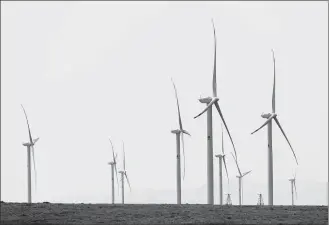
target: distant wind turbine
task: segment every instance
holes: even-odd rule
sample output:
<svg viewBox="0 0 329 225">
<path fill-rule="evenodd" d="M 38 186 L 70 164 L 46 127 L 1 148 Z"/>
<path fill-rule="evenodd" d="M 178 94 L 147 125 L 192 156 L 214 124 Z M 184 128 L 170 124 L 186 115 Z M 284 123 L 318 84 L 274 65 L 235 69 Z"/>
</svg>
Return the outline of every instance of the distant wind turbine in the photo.
<svg viewBox="0 0 329 225">
<path fill-rule="evenodd" d="M 111 176 L 112 190 L 112 204 L 116 203 L 115 202 L 114 187 L 114 169 L 115 171 L 116 177 L 118 188 L 119 191 L 119 184 L 118 180 L 117 169 L 116 165 L 117 163 L 116 161 L 117 157 L 117 153 L 115 156 L 114 151 L 113 145 L 110 139 L 109 140 L 111 144 L 112 149 L 112 153 L 113 161 L 108 163 L 110 166 L 111 164 L 111 172 L 112 178 Z"/>
<path fill-rule="evenodd" d="M 206 103 L 207 107 L 200 113 L 196 116 L 193 118 L 196 118 L 203 114 L 203 113 L 207 111 L 207 203 L 210 204 L 214 204 L 214 187 L 213 180 L 214 182 L 213 167 L 213 145 L 212 130 L 213 132 L 212 125 L 212 105 L 216 105 L 215 106 L 224 124 L 230 138 L 231 142 L 233 146 L 236 157 L 237 157 L 235 147 L 231 136 L 225 121 L 218 102 L 220 100 L 217 96 L 216 70 L 216 38 L 215 27 L 212 19 L 214 35 L 215 48 L 214 55 L 213 83 L 213 97 L 209 97 L 198 100 L 202 103 Z"/>
<path fill-rule="evenodd" d="M 26 119 L 28 128 L 29 138 L 29 142 L 23 143 L 24 144 L 22 145 L 27 147 L 27 157 L 28 175 L 28 203 L 30 203 L 32 202 L 31 185 L 31 151 L 32 153 L 33 161 L 35 176 L 35 186 L 36 188 L 37 177 L 35 164 L 34 147 L 35 144 L 39 139 L 40 138 L 32 139 L 32 137 L 28 120 L 26 112 L 22 104 L 21 106 L 23 109 Z"/>
<path fill-rule="evenodd" d="M 172 81 L 174 87 L 177 105 L 179 122 L 179 129 L 173 130 L 170 132 L 176 134 L 176 163 L 177 161 L 176 167 L 177 173 L 176 177 L 177 181 L 177 204 L 181 204 L 181 173 L 180 154 L 180 136 L 182 140 L 182 144 L 184 163 L 183 178 L 184 180 L 185 174 L 185 161 L 184 144 L 184 140 L 183 135 L 186 134 L 190 136 L 191 136 L 187 131 L 183 129 L 182 121 L 181 119 L 179 103 L 178 99 L 177 90 L 173 80 Z"/>
<path fill-rule="evenodd" d="M 297 200 L 297 194 L 296 185 L 295 181 L 296 183 L 296 173 L 295 171 L 294 177 L 291 179 L 288 180 L 291 182 L 291 186 L 292 200 L 292 205 L 294 205 L 294 193 L 295 191 L 296 198 Z"/>
<path fill-rule="evenodd" d="M 122 190 L 122 204 L 124 204 L 124 179 L 125 177 L 129 186 L 131 192 L 131 188 L 127 174 L 125 164 L 125 156 L 124 145 L 124 141 L 123 144 L 123 170 L 118 172 L 121 174 Z"/>
<path fill-rule="evenodd" d="M 243 182 L 242 178 L 251 172 L 252 170 L 249 171 L 242 174 L 238 165 L 237 159 L 234 157 L 233 153 L 231 153 L 237 166 L 237 167 L 239 174 L 240 175 L 236 176 L 239 180 L 239 205 L 241 205 L 243 200 Z"/>
<path fill-rule="evenodd" d="M 273 85 L 272 102 L 272 113 L 264 114 L 261 115 L 261 117 L 267 119 L 265 123 L 263 125 L 253 132 L 250 134 L 253 134 L 262 128 L 266 125 L 267 125 L 268 129 L 268 186 L 269 190 L 268 199 L 268 203 L 269 205 L 273 205 L 273 162 L 272 141 L 272 118 L 276 122 L 281 131 L 289 145 L 292 151 L 297 164 L 298 165 L 297 159 L 294 151 L 282 127 L 280 124 L 275 111 L 275 77 L 276 73 L 275 68 L 275 58 L 273 48 L 272 51 L 274 70 L 274 81 Z"/>
<path fill-rule="evenodd" d="M 227 168 L 225 157 L 226 156 L 224 152 L 224 146 L 223 131 L 223 127 L 221 127 L 222 129 L 222 154 L 218 154 L 214 156 L 217 157 L 218 157 L 219 161 L 219 204 L 222 205 L 223 205 L 223 188 L 222 171 L 222 160 L 223 160 L 226 172 L 228 183 L 229 185 L 229 178 Z"/>
</svg>

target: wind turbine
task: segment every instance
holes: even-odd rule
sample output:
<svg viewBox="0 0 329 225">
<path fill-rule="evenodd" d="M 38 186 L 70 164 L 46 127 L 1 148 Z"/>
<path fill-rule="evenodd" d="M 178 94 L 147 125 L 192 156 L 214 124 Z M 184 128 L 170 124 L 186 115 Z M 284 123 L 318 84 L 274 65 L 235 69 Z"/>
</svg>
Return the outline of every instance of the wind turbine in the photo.
<svg viewBox="0 0 329 225">
<path fill-rule="evenodd" d="M 175 85 L 172 79 L 172 82 L 174 87 L 177 105 L 179 122 L 179 129 L 173 130 L 170 132 L 176 134 L 176 163 L 177 161 L 176 166 L 177 173 L 176 177 L 177 181 L 177 204 L 181 204 L 181 173 L 180 154 L 180 136 L 182 140 L 182 144 L 184 163 L 183 178 L 184 180 L 185 174 L 185 161 L 184 144 L 184 140 L 183 135 L 186 134 L 190 136 L 191 136 L 187 131 L 183 129 L 181 117 L 180 112 L 179 104 L 176 86 L 175 86 Z"/>
<path fill-rule="evenodd" d="M 214 204 L 214 190 L 213 192 L 214 187 L 213 180 L 214 182 L 213 169 L 213 145 L 212 130 L 213 132 L 212 125 L 212 107 L 214 104 L 224 124 L 229 136 L 234 149 L 235 154 L 237 157 L 235 147 L 231 136 L 225 121 L 218 102 L 220 100 L 217 96 L 216 70 L 216 38 L 215 27 L 212 19 L 212 21 L 214 34 L 214 41 L 215 45 L 214 58 L 213 81 L 213 97 L 209 97 L 201 99 L 200 97 L 199 101 L 202 103 L 206 103 L 207 107 L 200 113 L 196 116 L 193 118 L 196 118 L 203 114 L 203 113 L 207 111 L 207 203 L 210 204 Z"/>
<path fill-rule="evenodd" d="M 242 203 L 243 195 L 243 180 L 242 180 L 244 176 L 245 176 L 251 172 L 251 170 L 242 174 L 238 165 L 237 159 L 234 157 L 233 153 L 231 153 L 237 166 L 237 167 L 239 174 L 240 175 L 236 176 L 239 180 L 239 205 L 243 204 Z"/>
<path fill-rule="evenodd" d="M 294 151 L 277 117 L 277 115 L 275 111 L 275 74 L 276 76 L 275 69 L 275 58 L 273 49 L 272 48 L 272 53 L 274 69 L 274 81 L 273 85 L 272 102 L 272 113 L 264 114 L 261 115 L 261 117 L 267 119 L 265 123 L 263 125 L 253 132 L 250 134 L 253 134 L 262 128 L 266 125 L 267 125 L 268 131 L 268 186 L 269 190 L 268 199 L 268 203 L 269 205 L 273 205 L 273 162 L 272 141 L 272 118 L 276 122 L 281 131 L 289 145 L 292 151 L 297 164 L 298 165 L 297 159 Z"/>
<path fill-rule="evenodd" d="M 117 159 L 117 155 L 118 154 L 114 155 L 114 150 L 113 145 L 109 137 L 109 140 L 111 144 L 112 149 L 112 153 L 113 161 L 108 163 L 110 166 L 111 164 L 111 175 L 112 175 L 111 179 L 112 185 L 112 203 L 113 205 L 115 201 L 114 188 L 114 168 L 115 170 L 116 177 L 117 181 L 118 187 L 119 190 L 119 185 L 117 173 L 117 169 L 116 164 L 117 164 L 116 159 Z"/>
<path fill-rule="evenodd" d="M 122 204 L 124 204 L 124 179 L 125 177 L 129 186 L 131 192 L 131 187 L 129 181 L 125 167 L 125 156 L 124 145 L 124 141 L 123 143 L 123 171 L 119 171 L 120 175 L 121 173 L 122 190 Z"/>
<path fill-rule="evenodd" d="M 224 146 L 223 131 L 223 127 L 221 127 L 222 129 L 222 154 L 218 154 L 214 156 L 217 157 L 218 157 L 219 161 L 219 199 L 220 205 L 223 205 L 223 188 L 222 171 L 222 160 L 223 160 L 226 172 L 228 183 L 229 185 L 229 178 L 227 168 L 225 157 L 226 156 L 224 152 Z"/>
<path fill-rule="evenodd" d="M 294 191 L 295 189 L 296 198 L 297 200 L 297 194 L 296 185 L 295 180 L 296 182 L 296 173 L 295 173 L 293 178 L 288 180 L 291 182 L 291 186 L 292 200 L 292 205 L 294 205 Z"/>
<path fill-rule="evenodd" d="M 27 147 L 27 157 L 28 175 L 28 203 L 31 203 L 32 199 L 31 188 L 31 151 L 32 153 L 33 161 L 35 176 L 35 188 L 36 186 L 36 181 L 37 183 L 36 176 L 35 158 L 34 153 L 34 146 L 35 144 L 39 139 L 40 138 L 32 139 L 32 137 L 28 120 L 26 112 L 22 104 L 21 106 L 23 109 L 26 119 L 28 128 L 29 138 L 29 142 L 23 143 L 24 144 L 22 145 Z"/>
</svg>

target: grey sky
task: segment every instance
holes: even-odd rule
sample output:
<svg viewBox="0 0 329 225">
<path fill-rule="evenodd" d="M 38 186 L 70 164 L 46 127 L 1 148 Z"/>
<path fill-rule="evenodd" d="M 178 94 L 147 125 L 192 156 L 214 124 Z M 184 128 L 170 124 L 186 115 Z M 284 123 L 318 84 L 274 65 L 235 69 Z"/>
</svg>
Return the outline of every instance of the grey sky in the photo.
<svg viewBox="0 0 329 225">
<path fill-rule="evenodd" d="M 275 49 L 277 70 L 276 109 L 281 123 L 296 152 L 300 165 L 296 167 L 291 150 L 275 124 L 273 131 L 274 173 L 274 204 L 290 204 L 290 179 L 297 168 L 298 204 L 327 204 L 328 151 L 328 2 L 117 2 L 1 2 L 1 201 L 26 201 L 27 187 L 26 150 L 21 142 L 29 140 L 26 122 L 20 104 L 25 105 L 33 137 L 41 137 L 35 148 L 38 177 L 37 192 L 33 192 L 33 201 L 72 202 L 110 202 L 110 167 L 106 164 L 111 160 L 110 137 L 119 156 L 119 169 L 122 162 L 122 139 L 125 143 L 127 171 L 133 189 L 132 193 L 126 192 L 126 203 L 175 203 L 176 176 L 175 137 L 170 131 L 179 127 L 174 91 L 170 78 L 174 79 L 178 92 L 184 128 L 193 136 L 185 138 L 186 176 L 182 184 L 182 203 L 206 203 L 206 115 L 193 119 L 205 106 L 198 101 L 199 96 L 206 97 L 212 94 L 213 42 L 211 18 L 214 19 L 217 35 L 217 85 L 220 105 L 236 146 L 240 165 L 242 171 L 253 170 L 244 180 L 244 204 L 256 204 L 258 192 L 262 192 L 267 204 L 267 133 L 265 129 L 253 135 L 249 134 L 265 121 L 260 116 L 262 112 L 270 112 L 273 78 L 273 70 L 271 48 Z M 228 155 L 228 165 L 233 203 L 238 204 L 238 188 L 237 171 L 232 157 Z M 213 111 L 214 153 L 219 153 L 221 144 L 221 121 L 219 115 Z M 218 161 L 214 157 L 215 191 L 215 203 L 218 204 Z M 225 132 L 224 137 L 226 153 L 234 151 Z M 224 194 L 228 191 L 225 183 Z"/>
</svg>

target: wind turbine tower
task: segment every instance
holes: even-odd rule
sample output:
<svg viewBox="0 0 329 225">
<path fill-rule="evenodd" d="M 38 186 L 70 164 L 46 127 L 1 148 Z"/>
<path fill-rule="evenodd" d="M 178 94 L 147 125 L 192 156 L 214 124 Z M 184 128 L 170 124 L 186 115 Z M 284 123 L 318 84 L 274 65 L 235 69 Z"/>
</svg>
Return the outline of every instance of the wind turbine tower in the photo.
<svg viewBox="0 0 329 225">
<path fill-rule="evenodd" d="M 35 188 L 36 186 L 36 170 L 35 163 L 34 150 L 34 146 L 35 144 L 39 139 L 40 138 L 32 139 L 32 137 L 28 120 L 26 112 L 23 106 L 21 105 L 24 112 L 27 123 L 29 136 L 29 142 L 23 143 L 23 146 L 27 147 L 27 160 L 28 178 L 28 203 L 30 203 L 32 202 L 31 183 L 31 154 L 32 152 L 33 161 L 35 176 Z"/>
<path fill-rule="evenodd" d="M 235 147 L 229 131 L 225 121 L 219 105 L 219 99 L 217 96 L 216 70 L 216 39 L 215 26 L 212 20 L 213 25 L 214 39 L 215 45 L 214 58 L 213 81 L 213 97 L 209 97 L 198 100 L 202 103 L 207 104 L 206 108 L 200 113 L 193 118 L 197 118 L 207 111 L 207 204 L 214 204 L 214 184 L 213 163 L 213 144 L 212 113 L 212 107 L 214 104 L 222 120 L 227 131 L 233 146 L 236 157 L 237 157 Z"/>
</svg>

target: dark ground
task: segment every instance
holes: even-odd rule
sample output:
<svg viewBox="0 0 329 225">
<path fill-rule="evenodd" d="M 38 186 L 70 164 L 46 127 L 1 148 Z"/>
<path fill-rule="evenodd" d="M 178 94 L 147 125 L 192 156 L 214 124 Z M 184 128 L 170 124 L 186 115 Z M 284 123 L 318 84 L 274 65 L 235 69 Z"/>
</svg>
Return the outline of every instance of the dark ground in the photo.
<svg viewBox="0 0 329 225">
<path fill-rule="evenodd" d="M 34 203 L 31 205 L 24 203 L 1 203 L 1 224 L 46 224 L 50 225 L 65 224 L 159 224 L 216 224 L 220 225 L 225 224 L 274 224 L 278 225 L 303 224 L 328 224 L 328 206 L 276 206 L 272 207 L 268 206 L 220 206 L 216 205 L 212 206 L 208 205 L 176 205 L 162 204 L 127 205 L 93 204 L 64 204 Z"/>
</svg>

